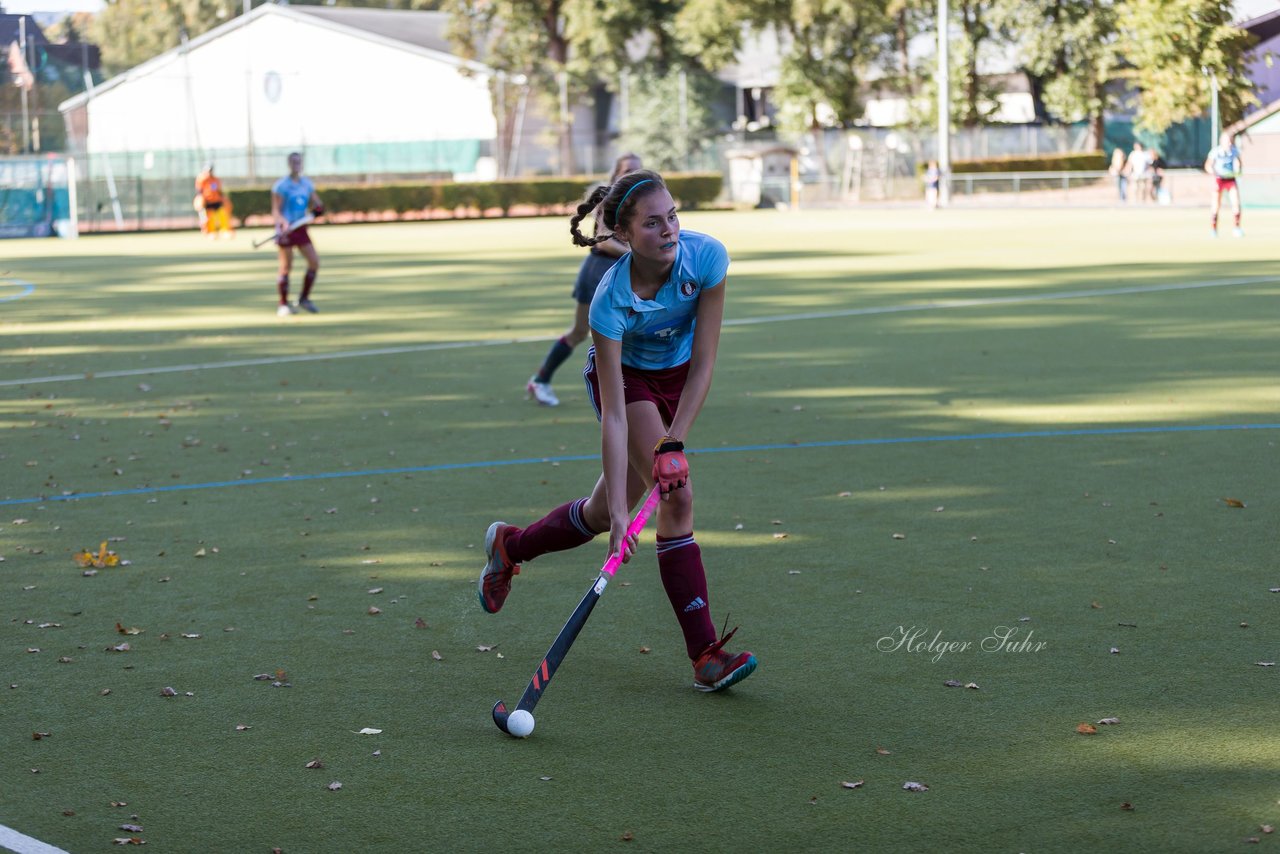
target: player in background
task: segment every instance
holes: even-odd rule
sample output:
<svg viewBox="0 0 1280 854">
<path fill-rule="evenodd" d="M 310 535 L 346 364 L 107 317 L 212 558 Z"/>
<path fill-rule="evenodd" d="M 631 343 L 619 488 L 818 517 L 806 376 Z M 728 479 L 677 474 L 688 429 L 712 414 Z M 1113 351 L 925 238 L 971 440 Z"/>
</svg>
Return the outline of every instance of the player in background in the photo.
<svg viewBox="0 0 1280 854">
<path fill-rule="evenodd" d="M 277 287 L 279 296 L 278 316 L 286 316 L 296 313 L 299 308 L 311 313 L 319 312 L 310 298 L 319 268 L 319 257 L 304 225 L 286 234 L 287 227 L 304 217 L 310 208 L 312 215 L 323 215 L 324 207 L 311 179 L 302 175 L 303 156 L 295 151 L 288 155 L 289 174 L 275 182 L 272 188 L 272 218 L 277 237 L 279 264 Z M 292 267 L 294 247 L 298 249 L 308 262 L 300 296 L 296 306 L 289 303 L 289 279 Z"/>
<path fill-rule="evenodd" d="M 484 538 L 487 561 L 479 580 L 478 593 L 483 610 L 494 614 L 502 608 L 520 564 L 544 554 L 578 547 L 608 531 L 608 554 L 620 553 L 626 563 L 637 546 L 636 536 L 628 536 L 629 512 L 655 484 L 664 496 L 657 513 L 657 559 L 661 581 L 682 632 L 694 673 L 694 688 L 705 691 L 720 691 L 751 675 L 758 663 L 751 652 L 729 653 L 724 648 L 733 631 L 718 640 L 710 612 L 707 582 L 698 544 L 693 536 L 693 490 L 683 446 L 709 392 L 723 317 L 729 257 L 722 243 L 705 234 L 681 230 L 673 199 L 658 173 L 636 170 L 593 192 L 570 222 L 575 245 L 594 246 L 615 237 L 630 250 L 604 274 L 590 306 L 589 321 L 593 343 L 584 373 L 602 431 L 602 473 L 590 495 L 561 505 L 525 529 L 495 521 Z M 586 238 L 578 227 L 599 205 L 605 232 Z"/>
<path fill-rule="evenodd" d="M 220 179 L 214 175 L 214 163 L 209 163 L 198 176 L 195 183 L 199 210 L 203 212 L 201 220 L 202 231 L 212 238 L 220 236 L 234 237 L 231 221 L 231 204 Z"/>
<path fill-rule="evenodd" d="M 588 336 L 588 310 L 597 286 L 604 274 L 628 249 L 617 239 L 611 238 L 592 246 L 582 263 L 573 290 L 576 307 L 573 323 L 569 330 L 552 345 L 538 371 L 531 377 L 526 386 L 526 396 L 544 406 L 556 406 L 560 403 L 551 386 L 552 377 L 557 369 L 569 356 L 575 347 Z M 617 159 L 608 183 L 612 183 L 625 174 L 642 168 L 641 158 L 628 152 Z M 598 209 L 595 218 L 596 233 L 604 233 Z"/>
<path fill-rule="evenodd" d="M 1241 202 L 1237 180 L 1242 171 L 1242 162 L 1238 148 L 1234 145 L 1235 139 L 1234 134 L 1225 130 L 1221 135 L 1219 145 L 1210 151 L 1203 167 L 1215 180 L 1215 189 L 1211 205 L 1211 218 L 1212 236 L 1217 237 L 1218 221 L 1222 196 L 1225 192 L 1229 197 L 1233 214 L 1233 237 L 1244 237 L 1241 225 Z"/>
</svg>

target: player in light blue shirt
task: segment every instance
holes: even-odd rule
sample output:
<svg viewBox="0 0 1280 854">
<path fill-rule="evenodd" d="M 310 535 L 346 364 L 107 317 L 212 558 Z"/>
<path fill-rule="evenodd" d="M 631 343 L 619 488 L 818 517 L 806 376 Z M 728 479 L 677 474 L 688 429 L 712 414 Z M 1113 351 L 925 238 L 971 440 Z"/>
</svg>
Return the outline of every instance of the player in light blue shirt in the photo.
<svg viewBox="0 0 1280 854">
<path fill-rule="evenodd" d="M 1242 163 L 1239 150 L 1235 145 L 1234 135 L 1229 131 L 1224 131 L 1221 136 L 1219 145 L 1212 149 L 1207 156 L 1204 166 L 1205 171 L 1214 177 L 1215 187 L 1211 205 L 1212 236 L 1216 237 L 1221 200 L 1224 191 L 1228 196 L 1232 207 L 1234 220 L 1233 235 L 1242 238 L 1241 215 L 1242 208 L 1237 180 L 1242 171 Z"/>
<path fill-rule="evenodd" d="M 284 317 L 293 314 L 300 308 L 311 313 L 319 312 L 310 298 L 319 267 L 319 257 L 307 230 L 308 208 L 313 216 L 320 216 L 325 209 L 311 179 L 302 175 L 303 159 L 301 153 L 294 152 L 288 155 L 289 174 L 275 182 L 272 188 L 272 218 L 276 234 L 275 241 L 279 248 L 279 273 L 277 283 L 279 299 L 277 314 Z M 296 306 L 288 301 L 289 279 L 292 266 L 294 247 L 300 251 L 308 263 L 300 297 Z"/>
<path fill-rule="evenodd" d="M 614 238 L 630 249 L 603 277 L 590 306 L 589 320 L 593 342 L 584 374 L 602 429 L 602 474 L 590 495 L 562 505 L 525 529 L 495 521 L 485 537 L 486 561 L 477 590 L 483 609 L 493 614 L 502 607 L 520 564 L 544 554 L 580 546 L 608 530 L 609 552 L 628 560 L 636 548 L 636 537 L 627 533 L 630 511 L 654 487 L 664 496 L 657 513 L 657 555 L 662 584 L 683 634 L 698 691 L 720 691 L 744 679 L 757 669 L 757 660 L 751 652 L 730 653 L 723 648 L 733 632 L 717 639 L 701 552 L 693 534 L 693 496 L 684 444 L 709 392 L 722 324 L 729 257 L 722 243 L 705 234 L 681 230 L 674 201 L 661 176 L 653 171 L 633 171 L 592 193 L 570 222 L 575 244 L 586 247 Z M 578 226 L 599 207 L 606 233 L 585 237 Z"/>
</svg>

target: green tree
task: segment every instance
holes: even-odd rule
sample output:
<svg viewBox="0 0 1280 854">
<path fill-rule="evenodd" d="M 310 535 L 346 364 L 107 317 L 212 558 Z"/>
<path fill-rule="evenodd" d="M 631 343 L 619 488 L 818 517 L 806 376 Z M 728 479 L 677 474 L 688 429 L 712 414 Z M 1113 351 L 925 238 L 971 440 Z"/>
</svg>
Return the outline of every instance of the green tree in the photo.
<svg viewBox="0 0 1280 854">
<path fill-rule="evenodd" d="M 708 148 L 716 132 L 716 120 L 710 107 L 722 90 L 721 84 L 714 76 L 700 69 L 671 69 L 664 75 L 652 68 L 631 74 L 628 116 L 618 141 L 620 148 L 639 154 L 647 167 L 663 171 L 685 171 L 699 167 L 699 158 Z"/>
<path fill-rule="evenodd" d="M 1031 83 L 1038 116 L 1068 122 L 1087 120 L 1090 124 L 1092 145 L 1099 148 L 1102 144 L 1104 114 L 1113 99 L 1114 87 L 1108 87 L 1122 63 L 1117 44 L 1117 5 L 1115 0 L 1011 0 L 1007 20 L 1016 35 L 1021 66 Z"/>
<path fill-rule="evenodd" d="M 1173 124 L 1204 113 L 1210 101 L 1211 73 L 1217 80 L 1221 116 L 1224 126 L 1240 118 L 1248 105 L 1257 104 L 1244 66 L 1252 43 L 1248 33 L 1232 25 L 1233 16 L 1232 0 L 1126 0 L 1120 5 L 1117 25 L 1120 49 L 1133 68 L 1125 74 L 1137 93 L 1137 129 L 1159 134 Z"/>
<path fill-rule="evenodd" d="M 233 0 L 108 0 L 90 27 L 90 39 L 100 46 L 103 68 L 108 75 L 122 72 L 181 44 L 183 37 L 194 38 L 234 17 L 242 7 Z"/>
</svg>

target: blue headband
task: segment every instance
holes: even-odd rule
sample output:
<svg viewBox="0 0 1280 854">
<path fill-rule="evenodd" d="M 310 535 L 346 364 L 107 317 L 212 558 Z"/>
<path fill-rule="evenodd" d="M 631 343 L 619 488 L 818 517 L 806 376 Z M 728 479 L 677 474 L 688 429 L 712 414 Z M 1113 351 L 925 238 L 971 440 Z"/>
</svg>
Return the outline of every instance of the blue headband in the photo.
<svg viewBox="0 0 1280 854">
<path fill-rule="evenodd" d="M 632 186 L 623 196 L 618 205 L 619 211 L 632 192 L 633 192 L 639 187 L 647 183 L 652 183 L 654 179 L 643 179 Z"/>
</svg>

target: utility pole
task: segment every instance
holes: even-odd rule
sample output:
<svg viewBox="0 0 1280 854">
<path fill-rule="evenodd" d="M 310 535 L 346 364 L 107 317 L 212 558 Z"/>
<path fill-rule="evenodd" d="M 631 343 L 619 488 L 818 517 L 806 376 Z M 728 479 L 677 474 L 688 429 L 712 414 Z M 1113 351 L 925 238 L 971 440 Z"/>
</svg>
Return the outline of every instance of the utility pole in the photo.
<svg viewBox="0 0 1280 854">
<path fill-rule="evenodd" d="M 951 168 L 950 161 L 950 90 L 949 67 L 949 17 L 948 0 L 938 0 L 938 69 L 937 73 L 938 87 L 938 104 L 937 157 L 940 176 L 938 192 L 938 205 L 944 207 L 949 204 Z"/>
<path fill-rule="evenodd" d="M 23 142 L 23 153 L 31 152 L 30 121 L 28 98 L 28 84 L 24 79 L 20 87 L 21 93 L 22 126 Z M 31 76 L 27 53 L 26 23 L 27 17 L 24 15 L 19 17 L 19 48 L 23 63 L 27 68 L 28 76 Z"/>
</svg>

